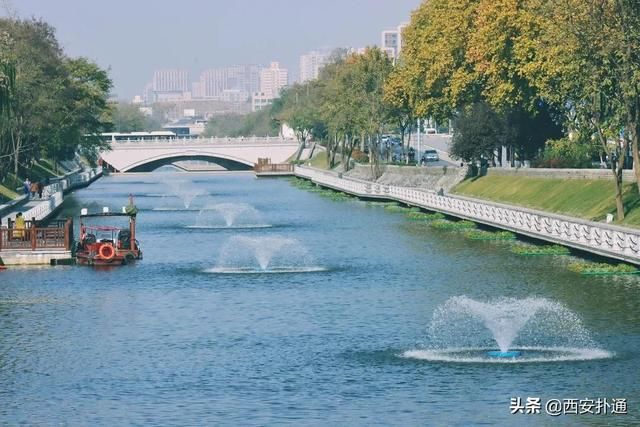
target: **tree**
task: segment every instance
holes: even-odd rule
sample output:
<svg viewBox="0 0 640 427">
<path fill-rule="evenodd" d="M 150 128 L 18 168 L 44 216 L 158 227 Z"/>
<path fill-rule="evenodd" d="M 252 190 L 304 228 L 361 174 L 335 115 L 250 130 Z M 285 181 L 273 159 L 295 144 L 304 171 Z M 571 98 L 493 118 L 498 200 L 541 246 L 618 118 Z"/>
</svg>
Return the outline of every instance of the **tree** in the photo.
<svg viewBox="0 0 640 427">
<path fill-rule="evenodd" d="M 37 160 L 42 155 L 47 155 L 57 160 L 73 157 L 79 149 L 89 156 L 94 155 L 97 149 L 105 147 L 98 134 L 110 128 L 106 102 L 111 83 L 106 72 L 86 59 L 75 59 L 65 56 L 57 42 L 54 29 L 43 21 L 29 20 L 0 19 L 0 65 L 2 76 L 0 127 L 0 174 L 5 175 L 10 159 L 14 175 L 18 175 L 20 169 L 26 169 L 33 160 Z"/>
<path fill-rule="evenodd" d="M 137 105 L 123 102 L 110 105 L 113 124 L 113 130 L 116 132 L 127 133 L 137 131 L 148 131 L 159 130 L 161 127 L 161 123 L 153 117 L 150 117 L 143 113 Z"/>
<path fill-rule="evenodd" d="M 422 3 L 412 16 L 411 22 L 403 34 L 403 48 L 400 61 L 405 70 L 404 75 L 408 82 L 409 93 L 414 102 L 414 112 L 417 117 L 432 117 L 439 121 L 448 120 L 458 108 L 480 101 L 481 84 L 474 65 L 467 56 L 468 45 L 470 36 L 475 30 L 475 22 L 479 0 L 431 0 Z"/>
<path fill-rule="evenodd" d="M 622 197 L 622 174 L 625 156 L 632 138 L 631 132 L 622 132 L 630 115 L 626 107 L 625 90 L 631 90 L 622 75 L 624 68 L 620 66 L 625 49 L 619 42 L 621 38 L 619 27 L 614 24 L 621 18 L 617 16 L 616 0 L 599 0 L 588 2 L 576 0 L 563 0 L 549 5 L 540 0 L 536 8 L 545 19 L 541 21 L 541 31 L 534 44 L 536 54 L 531 64 L 525 71 L 546 99 L 563 110 L 569 129 L 583 139 L 595 138 L 609 158 L 612 174 L 614 179 L 617 216 L 620 221 L 625 215 Z"/>
<path fill-rule="evenodd" d="M 405 150 L 405 136 L 409 136 L 406 145 L 409 145 L 410 141 L 411 131 L 416 120 L 414 112 L 416 108 L 415 101 L 413 94 L 409 85 L 410 81 L 407 70 L 401 63 L 392 72 L 386 82 L 384 88 L 384 101 L 386 105 L 388 119 L 397 129 L 401 135 L 401 147 L 404 154 Z"/>
<path fill-rule="evenodd" d="M 318 88 L 315 82 L 311 81 L 301 84 L 296 84 L 289 88 L 285 89 L 281 95 L 282 106 L 278 118 L 281 123 L 285 123 L 293 129 L 300 144 L 296 154 L 295 161 L 299 161 L 308 140 L 313 134 L 320 121 L 317 101 L 318 95 Z"/>
<path fill-rule="evenodd" d="M 494 150 L 504 144 L 508 134 L 507 127 L 506 118 L 497 113 L 486 102 L 479 102 L 462 110 L 460 114 L 454 118 L 454 127 L 455 131 L 452 142 L 451 149 L 451 154 L 454 158 L 461 159 L 468 162 L 472 162 L 493 159 L 494 154 Z"/>
</svg>

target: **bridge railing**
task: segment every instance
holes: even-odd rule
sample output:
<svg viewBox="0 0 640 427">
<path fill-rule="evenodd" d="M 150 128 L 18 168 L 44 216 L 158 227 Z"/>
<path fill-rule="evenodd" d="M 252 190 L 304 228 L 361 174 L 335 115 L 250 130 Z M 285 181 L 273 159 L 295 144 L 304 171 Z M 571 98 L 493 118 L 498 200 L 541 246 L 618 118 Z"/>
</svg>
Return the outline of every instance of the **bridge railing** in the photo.
<svg viewBox="0 0 640 427">
<path fill-rule="evenodd" d="M 264 144 L 291 143 L 295 142 L 295 139 L 276 137 L 260 137 L 254 136 L 252 137 L 242 137 L 238 138 L 222 137 L 194 138 L 178 138 L 172 139 L 160 138 L 149 140 L 141 140 L 131 139 L 112 142 L 112 146 L 139 145 L 173 144 L 178 145 L 191 145 L 218 144 L 223 145 L 234 144 L 245 144 L 249 145 L 256 144 Z"/>
<path fill-rule="evenodd" d="M 289 172 L 294 173 L 294 165 L 288 163 L 278 164 L 274 164 L 268 163 L 266 164 L 256 164 L 254 167 L 254 171 L 257 173 L 272 173 Z"/>
</svg>

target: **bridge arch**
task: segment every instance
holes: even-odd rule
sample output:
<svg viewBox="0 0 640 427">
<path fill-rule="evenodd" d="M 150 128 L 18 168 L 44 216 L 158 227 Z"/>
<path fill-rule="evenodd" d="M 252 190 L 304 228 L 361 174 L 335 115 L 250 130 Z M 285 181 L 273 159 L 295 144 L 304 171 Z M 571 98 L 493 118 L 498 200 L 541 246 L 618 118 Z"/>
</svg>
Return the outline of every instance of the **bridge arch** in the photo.
<svg viewBox="0 0 640 427">
<path fill-rule="evenodd" d="M 141 160 L 131 163 L 124 168 L 119 172 L 150 172 L 160 167 L 174 163 L 179 161 L 190 160 L 208 161 L 219 165 L 228 170 L 253 170 L 254 164 L 248 160 L 218 153 L 214 153 L 197 150 L 191 151 L 164 153 L 159 155 L 147 157 Z"/>
</svg>

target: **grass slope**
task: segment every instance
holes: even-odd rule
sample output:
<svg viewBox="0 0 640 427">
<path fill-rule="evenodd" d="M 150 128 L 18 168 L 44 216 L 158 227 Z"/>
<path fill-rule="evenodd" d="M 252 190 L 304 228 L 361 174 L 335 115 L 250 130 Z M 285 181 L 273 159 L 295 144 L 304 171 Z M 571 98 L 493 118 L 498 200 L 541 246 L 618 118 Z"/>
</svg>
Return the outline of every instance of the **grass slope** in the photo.
<svg viewBox="0 0 640 427">
<path fill-rule="evenodd" d="M 573 216 L 595 221 L 601 221 L 605 219 L 607 213 L 615 214 L 614 182 L 607 180 L 553 179 L 525 177 L 503 176 L 486 176 L 478 178 L 467 179 L 455 187 L 453 192 L 457 194 L 516 205 L 551 212 Z M 624 202 L 627 215 L 622 224 L 632 226 L 640 227 L 640 202 L 635 184 L 628 183 L 624 188 Z"/>
</svg>

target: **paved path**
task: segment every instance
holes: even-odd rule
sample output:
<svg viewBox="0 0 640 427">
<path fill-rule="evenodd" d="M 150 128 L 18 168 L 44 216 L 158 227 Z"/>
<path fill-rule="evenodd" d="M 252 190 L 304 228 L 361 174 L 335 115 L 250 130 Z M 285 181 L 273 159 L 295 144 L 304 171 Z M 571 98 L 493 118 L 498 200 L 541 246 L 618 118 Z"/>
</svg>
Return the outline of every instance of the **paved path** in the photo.
<svg viewBox="0 0 640 427">
<path fill-rule="evenodd" d="M 18 212 L 25 212 L 31 209 L 36 206 L 43 201 L 49 199 L 43 195 L 42 199 L 37 198 L 29 200 L 25 203 L 16 205 L 9 211 L 4 213 L 1 219 L 1 224 L 7 226 L 7 219 L 10 218 L 13 222 Z M 24 219 L 28 220 L 31 218 L 26 218 Z"/>
</svg>

